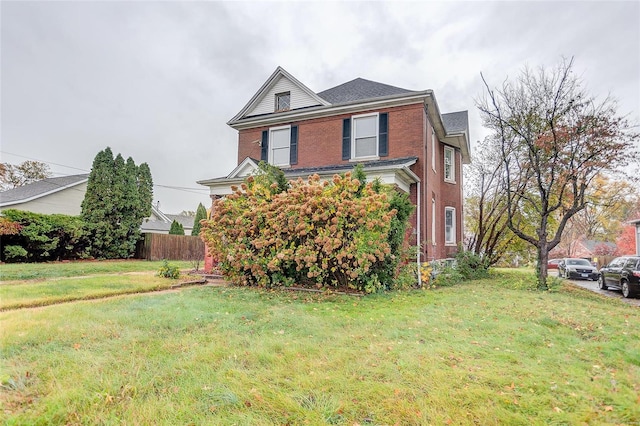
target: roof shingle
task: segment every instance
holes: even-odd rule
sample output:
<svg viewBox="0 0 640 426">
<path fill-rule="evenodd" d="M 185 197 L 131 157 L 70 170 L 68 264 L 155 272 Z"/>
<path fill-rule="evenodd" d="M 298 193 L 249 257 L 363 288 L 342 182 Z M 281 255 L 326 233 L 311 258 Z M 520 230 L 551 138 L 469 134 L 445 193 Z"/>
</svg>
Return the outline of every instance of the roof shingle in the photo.
<svg viewBox="0 0 640 426">
<path fill-rule="evenodd" d="M 400 88 L 368 80 L 360 78 L 355 79 L 316 94 L 332 104 L 340 104 L 382 97 L 397 95 L 414 93 L 415 91 Z"/>
</svg>

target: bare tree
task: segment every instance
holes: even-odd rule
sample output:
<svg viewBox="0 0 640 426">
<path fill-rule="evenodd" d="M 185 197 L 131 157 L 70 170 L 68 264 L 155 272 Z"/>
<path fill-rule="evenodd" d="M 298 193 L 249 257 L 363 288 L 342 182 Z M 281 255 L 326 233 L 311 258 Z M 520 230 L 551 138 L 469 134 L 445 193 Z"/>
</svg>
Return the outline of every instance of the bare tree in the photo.
<svg viewBox="0 0 640 426">
<path fill-rule="evenodd" d="M 569 219 L 585 208 L 587 190 L 598 173 L 617 170 L 631 161 L 638 161 L 638 152 L 633 148 L 638 136 L 624 117 L 618 116 L 615 101 L 608 97 L 603 101 L 598 101 L 588 94 L 572 71 L 573 60 L 564 60 L 551 72 L 541 67 L 536 73 L 526 67 L 514 84 L 506 80 L 499 89 L 492 89 L 482 75 L 486 91 L 477 104 L 482 116 L 484 125 L 494 131 L 504 169 L 508 227 L 521 239 L 534 246 L 538 256 L 538 287 L 547 290 L 547 264 L 549 251 L 559 244 L 564 229 Z"/>
<path fill-rule="evenodd" d="M 499 261 L 517 237 L 508 227 L 507 218 L 507 205 L 504 187 L 504 166 L 500 158 L 499 147 L 493 137 L 489 135 L 474 151 L 474 161 L 466 170 L 465 182 L 468 189 L 465 201 L 465 224 L 469 236 L 466 241 L 466 248 L 483 258 L 487 265 L 493 265 Z"/>
</svg>

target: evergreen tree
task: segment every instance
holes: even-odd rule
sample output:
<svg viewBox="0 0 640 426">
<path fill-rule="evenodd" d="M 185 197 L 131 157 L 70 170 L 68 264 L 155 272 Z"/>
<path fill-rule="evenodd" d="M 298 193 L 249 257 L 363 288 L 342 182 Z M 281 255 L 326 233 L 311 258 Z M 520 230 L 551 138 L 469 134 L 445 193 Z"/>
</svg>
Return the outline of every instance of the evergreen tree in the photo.
<svg viewBox="0 0 640 426">
<path fill-rule="evenodd" d="M 201 226 L 200 221 L 204 219 L 207 219 L 207 213 L 205 207 L 201 204 L 203 203 L 199 203 L 199 204 L 196 211 L 193 228 L 191 234 L 193 236 L 198 236 L 200 233 Z"/>
<path fill-rule="evenodd" d="M 153 199 L 153 183 L 150 169 L 147 163 L 142 163 L 137 169 L 137 184 L 139 199 L 140 200 L 138 216 L 143 219 L 151 215 L 151 211 Z"/>
<path fill-rule="evenodd" d="M 184 227 L 180 223 L 175 220 L 173 220 L 173 221 L 170 228 L 169 234 L 172 235 L 185 235 L 184 231 Z"/>
<path fill-rule="evenodd" d="M 140 236 L 140 226 L 144 218 L 150 215 L 152 195 L 152 183 L 150 170 L 145 162 L 138 168 L 131 157 L 125 162 L 123 157 L 119 154 L 114 158 L 110 147 L 97 154 L 94 160 L 88 182 L 87 191 L 83 201 L 81 215 L 85 223 L 85 228 L 92 239 L 91 254 L 96 258 L 127 258 L 132 256 L 137 242 Z"/>
</svg>

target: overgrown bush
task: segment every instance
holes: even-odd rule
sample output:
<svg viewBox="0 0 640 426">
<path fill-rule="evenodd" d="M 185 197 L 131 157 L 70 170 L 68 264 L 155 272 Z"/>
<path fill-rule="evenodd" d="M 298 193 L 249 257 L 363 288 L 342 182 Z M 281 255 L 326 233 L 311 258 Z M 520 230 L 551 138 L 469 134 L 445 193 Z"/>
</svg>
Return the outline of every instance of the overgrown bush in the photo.
<svg viewBox="0 0 640 426">
<path fill-rule="evenodd" d="M 2 242 L 3 250 L 1 250 L 2 260 L 9 262 L 25 261 L 32 262 L 71 259 L 77 259 L 86 257 L 89 244 L 89 240 L 83 230 L 83 223 L 80 217 L 57 214 L 48 215 L 11 209 L 3 211 L 4 217 L 11 222 L 19 225 L 19 232 L 12 235 L 2 235 Z M 20 251 L 17 247 L 23 248 Z"/>
<path fill-rule="evenodd" d="M 367 184 L 347 173 L 343 176 L 335 175 L 331 182 L 322 182 L 317 175 L 287 183 L 280 169 L 261 163 L 259 173 L 246 179 L 241 188 L 234 188 L 234 194 L 215 202 L 211 218 L 203 227 L 201 234 L 226 276 L 236 284 L 268 287 L 300 285 L 320 287 L 329 286 L 354 289 L 369 293 L 393 287 L 399 259 L 398 238 L 404 237 L 407 219 L 412 210 L 409 200 L 375 182 Z M 391 207 L 394 202 L 401 208 Z"/>
</svg>

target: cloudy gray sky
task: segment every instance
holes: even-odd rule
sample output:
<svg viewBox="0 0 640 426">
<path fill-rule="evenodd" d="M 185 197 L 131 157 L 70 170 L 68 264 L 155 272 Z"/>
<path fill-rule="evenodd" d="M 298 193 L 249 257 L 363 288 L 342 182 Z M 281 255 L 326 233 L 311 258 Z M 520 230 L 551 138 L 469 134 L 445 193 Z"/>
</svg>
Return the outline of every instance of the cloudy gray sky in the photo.
<svg viewBox="0 0 640 426">
<path fill-rule="evenodd" d="M 95 154 L 106 147 L 150 165 L 155 183 L 154 196 L 166 213 L 194 210 L 199 202 L 210 205 L 206 190 L 198 190 L 197 180 L 227 175 L 236 165 L 237 135 L 225 123 L 239 111 L 279 65 L 317 92 L 359 77 L 413 90 L 434 89 L 442 112 L 469 110 L 472 142 L 488 134 L 482 127 L 473 101 L 482 93 L 481 71 L 493 86 L 516 74 L 525 66 L 555 66 L 564 57 L 575 57 L 575 69 L 592 93 L 599 96 L 614 95 L 619 101 L 619 111 L 640 124 L 640 1 L 574 2 L 298 2 L 78 2 L 0 2 L 1 89 L 1 162 L 18 163 L 30 158 L 48 162 L 56 176 L 88 172 Z"/>
</svg>

